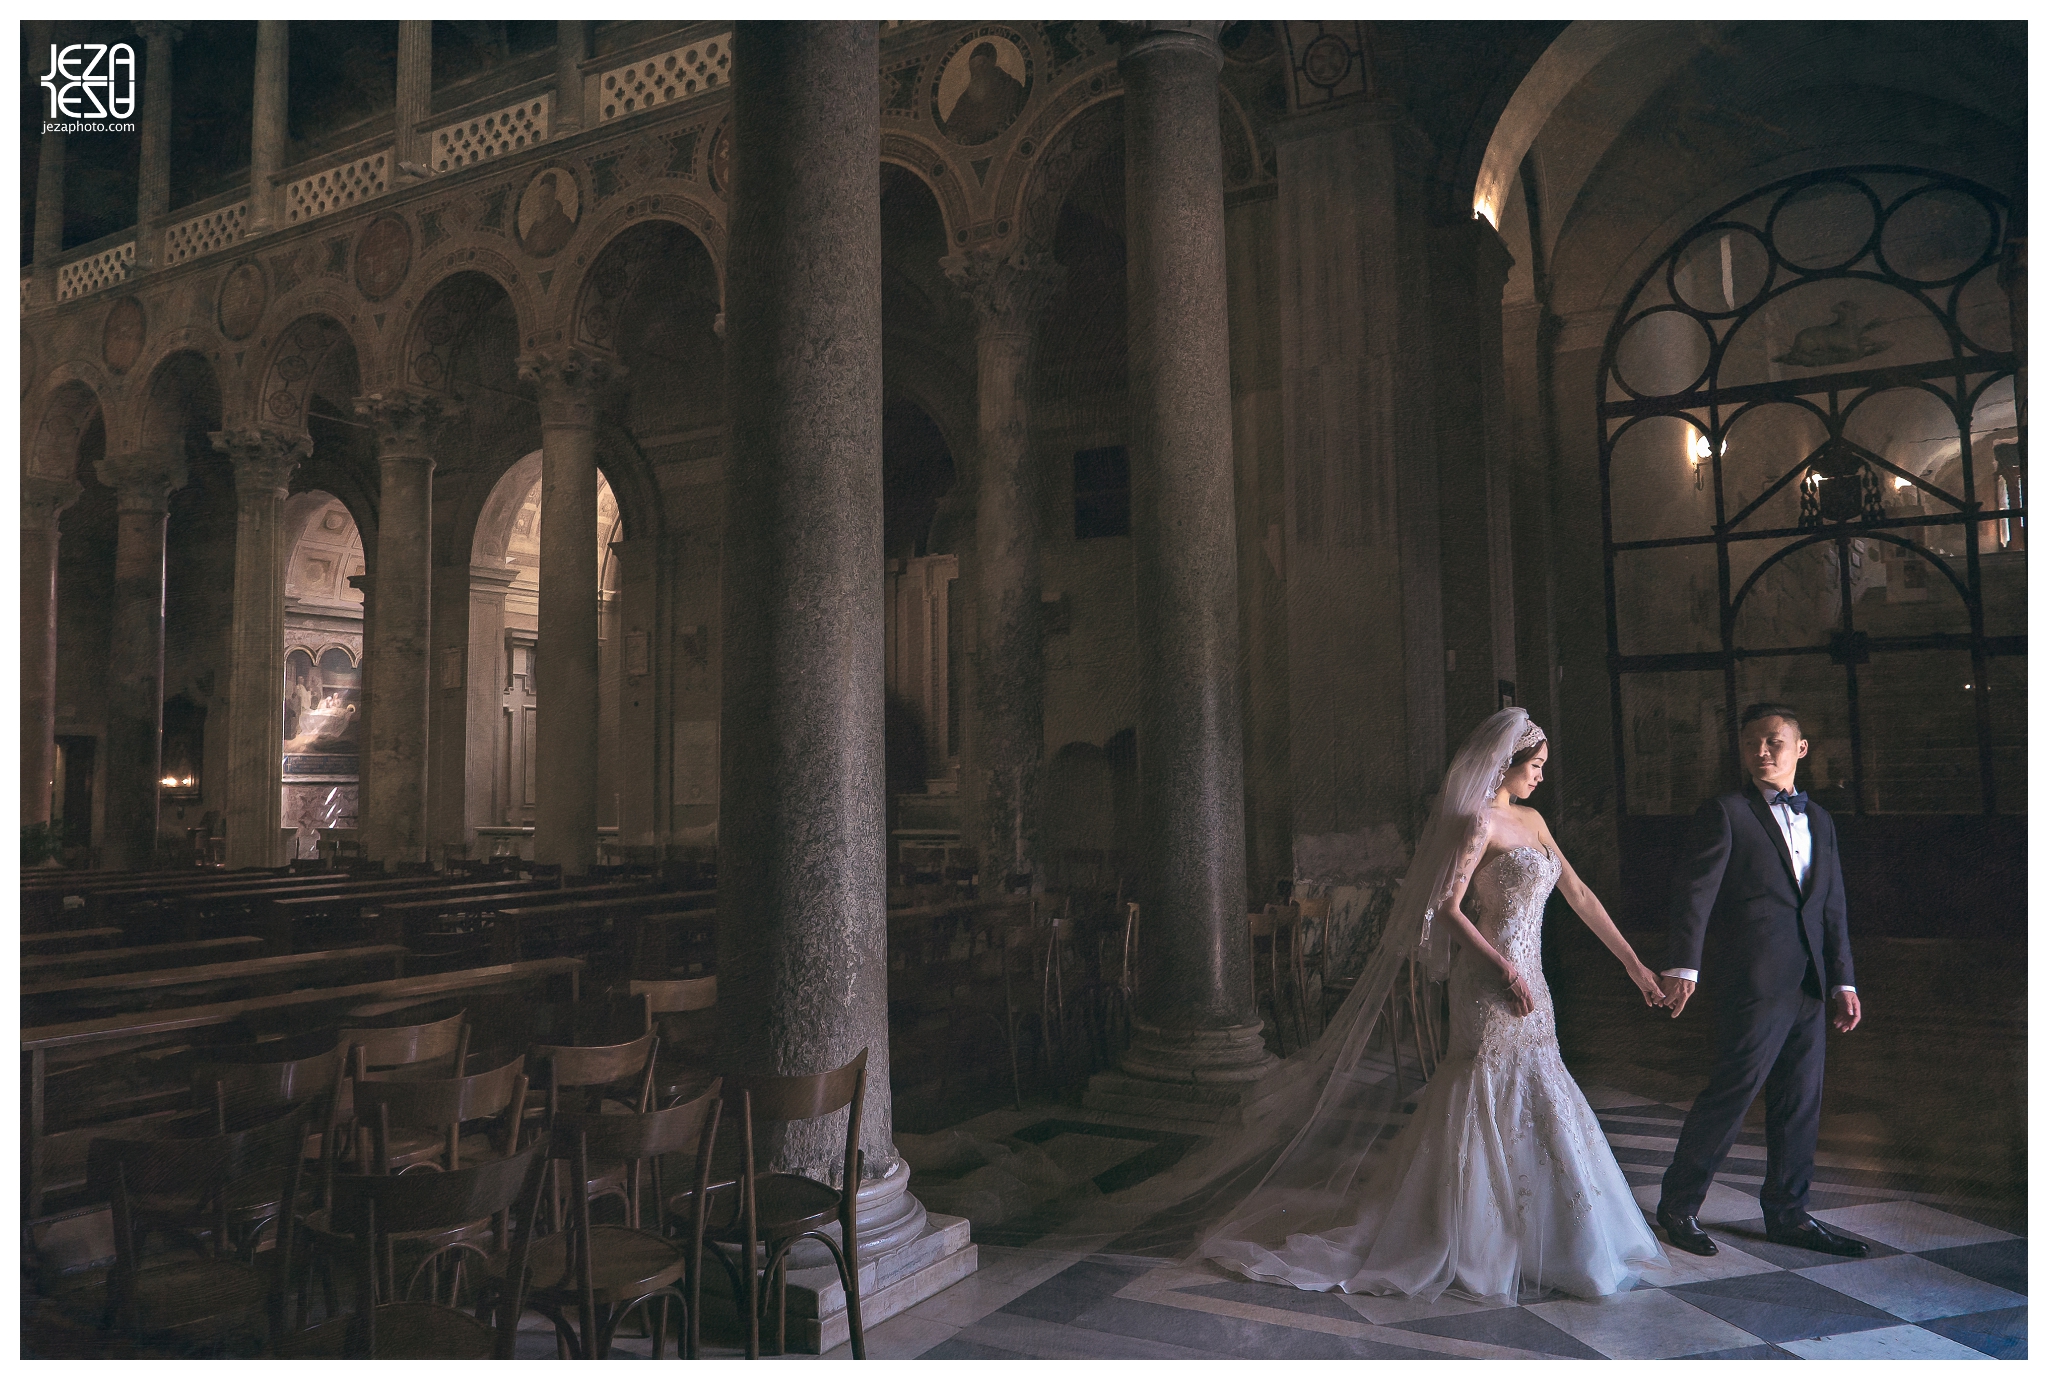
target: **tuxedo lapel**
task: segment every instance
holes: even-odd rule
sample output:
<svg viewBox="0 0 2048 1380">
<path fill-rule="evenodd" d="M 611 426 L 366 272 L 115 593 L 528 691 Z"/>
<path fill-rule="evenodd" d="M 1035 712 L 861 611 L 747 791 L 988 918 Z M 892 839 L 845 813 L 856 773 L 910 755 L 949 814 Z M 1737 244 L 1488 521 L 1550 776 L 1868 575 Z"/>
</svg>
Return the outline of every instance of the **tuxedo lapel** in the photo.
<svg viewBox="0 0 2048 1380">
<path fill-rule="evenodd" d="M 1765 803 L 1760 791 L 1752 783 L 1744 792 L 1745 799 L 1764 830 L 1779 858 L 1795 895 L 1804 898 L 1785 836 L 1769 806 Z"/>
</svg>

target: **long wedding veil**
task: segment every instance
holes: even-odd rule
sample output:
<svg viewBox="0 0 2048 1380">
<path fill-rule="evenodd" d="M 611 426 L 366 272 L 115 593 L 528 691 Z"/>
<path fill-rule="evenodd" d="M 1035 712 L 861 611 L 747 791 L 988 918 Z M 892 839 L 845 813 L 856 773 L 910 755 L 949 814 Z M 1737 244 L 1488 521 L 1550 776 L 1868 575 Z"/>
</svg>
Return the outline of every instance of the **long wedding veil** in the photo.
<svg viewBox="0 0 2048 1380">
<path fill-rule="evenodd" d="M 1366 1176 L 1370 1154 L 1397 1130 L 1423 1079 L 1415 1057 L 1376 1037 L 1397 979 L 1411 959 L 1432 979 L 1442 979 L 1456 950 L 1447 925 L 1436 922 L 1436 911 L 1530 721 L 1523 708 L 1507 708 L 1491 716 L 1475 730 L 1455 755 L 1382 930 L 1356 983 L 1319 1037 L 1262 1082 L 1241 1127 L 1224 1131 L 1163 1172 L 1104 1198 L 1069 1232 L 1091 1234 L 1093 1248 L 1128 1254 L 1197 1259 L 1212 1256 L 1268 1278 L 1287 1278 L 1271 1252 L 1289 1246 L 1289 1257 L 1315 1253 L 1317 1233 L 1340 1230 L 1356 1219 L 1354 1195 Z"/>
</svg>

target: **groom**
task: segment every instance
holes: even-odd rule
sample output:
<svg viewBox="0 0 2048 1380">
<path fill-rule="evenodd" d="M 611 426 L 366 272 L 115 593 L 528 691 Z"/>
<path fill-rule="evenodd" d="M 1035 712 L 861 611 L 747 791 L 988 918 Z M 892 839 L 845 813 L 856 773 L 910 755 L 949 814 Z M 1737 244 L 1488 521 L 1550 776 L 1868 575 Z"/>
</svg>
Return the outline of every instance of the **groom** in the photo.
<svg viewBox="0 0 2048 1380">
<path fill-rule="evenodd" d="M 1792 706 L 1765 702 L 1747 707 L 1740 718 L 1740 755 L 1750 786 L 1715 798 L 1700 808 L 1674 873 L 1669 966 L 1661 976 L 1674 1019 L 1701 982 L 1713 1007 L 1716 1053 L 1712 1076 L 1685 1119 L 1672 1165 L 1664 1176 L 1657 1218 L 1672 1246 L 1706 1257 L 1718 1251 L 1695 1216 L 1759 1089 L 1766 1098 L 1767 1171 L 1760 1195 L 1768 1240 L 1839 1256 L 1863 1256 L 1865 1244 L 1832 1233 L 1806 1213 L 1818 1131 L 1828 1004 L 1836 1030 L 1846 1033 L 1860 1023 L 1835 827 L 1827 812 L 1793 789 L 1797 764 L 1809 751 Z"/>
</svg>

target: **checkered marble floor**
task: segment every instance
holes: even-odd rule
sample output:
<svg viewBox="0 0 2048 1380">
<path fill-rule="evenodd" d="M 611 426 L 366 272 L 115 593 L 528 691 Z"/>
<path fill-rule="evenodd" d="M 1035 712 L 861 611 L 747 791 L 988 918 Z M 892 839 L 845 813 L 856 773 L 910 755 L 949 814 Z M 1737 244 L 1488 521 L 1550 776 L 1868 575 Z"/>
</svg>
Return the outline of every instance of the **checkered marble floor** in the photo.
<svg viewBox="0 0 2048 1380">
<path fill-rule="evenodd" d="M 1030 1244 L 1055 1224 L 1052 1211 L 976 1233 L 982 1266 L 974 1276 L 868 1331 L 870 1356 L 934 1358 L 1816 1358 L 1980 1359 L 2026 1357 L 2026 1246 L 2023 1208 L 1920 1192 L 1910 1171 L 1848 1156 L 1821 1154 L 1810 1209 L 1833 1229 L 1869 1243 L 1868 1257 L 1850 1261 L 1766 1242 L 1755 1194 L 1764 1168 L 1761 1136 L 1745 1135 L 1723 1169 L 1700 1216 L 1721 1247 L 1712 1259 L 1676 1252 L 1633 1291 L 1593 1303 L 1559 1295 L 1513 1307 L 1310 1293 L 1239 1279 L 1211 1266 L 1188 1268 L 1115 1253 L 1112 1240 L 1054 1252 Z M 1188 1137 L 1093 1114 L 1042 1110 L 983 1129 L 1064 1152 L 1105 1190 L 1143 1176 Z M 1685 1109 L 1590 1086 L 1585 1090 L 1645 1211 L 1653 1206 Z"/>
</svg>

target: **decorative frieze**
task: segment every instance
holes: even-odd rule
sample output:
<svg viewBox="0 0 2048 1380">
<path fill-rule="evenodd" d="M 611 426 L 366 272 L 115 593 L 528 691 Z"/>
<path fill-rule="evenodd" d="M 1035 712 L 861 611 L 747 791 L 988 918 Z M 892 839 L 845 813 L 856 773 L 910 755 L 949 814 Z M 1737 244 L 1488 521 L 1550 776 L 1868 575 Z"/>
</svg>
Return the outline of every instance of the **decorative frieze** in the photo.
<svg viewBox="0 0 2048 1380">
<path fill-rule="evenodd" d="M 685 100 L 729 84 L 731 35 L 729 31 L 605 72 L 600 79 L 598 122 L 607 122 L 679 100 Z"/>
<path fill-rule="evenodd" d="M 283 212 L 285 225 L 301 224 L 326 214 L 359 204 L 384 193 L 388 188 L 391 150 L 385 149 L 358 159 L 316 172 L 286 185 L 283 191 Z"/>
<path fill-rule="evenodd" d="M 249 202 L 244 200 L 214 210 L 172 226 L 165 233 L 163 264 L 168 267 L 207 255 L 230 246 L 243 237 Z"/>
<path fill-rule="evenodd" d="M 126 281 L 133 269 L 136 247 L 132 240 L 88 257 L 59 266 L 56 298 L 60 302 L 87 295 Z"/>
<path fill-rule="evenodd" d="M 436 129 L 430 137 L 431 169 L 436 174 L 448 173 L 487 160 L 523 150 L 549 138 L 553 95 L 546 92 L 502 109 Z"/>
</svg>

